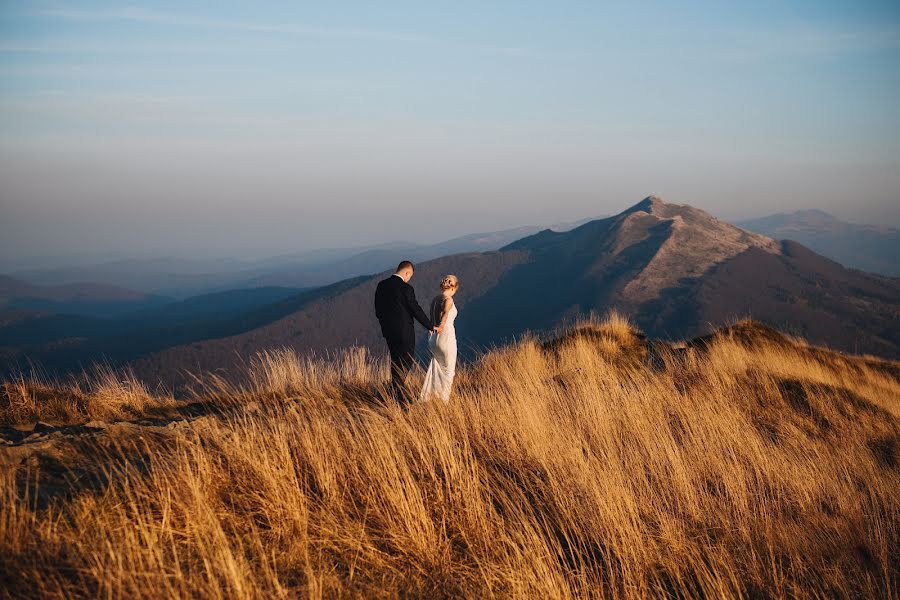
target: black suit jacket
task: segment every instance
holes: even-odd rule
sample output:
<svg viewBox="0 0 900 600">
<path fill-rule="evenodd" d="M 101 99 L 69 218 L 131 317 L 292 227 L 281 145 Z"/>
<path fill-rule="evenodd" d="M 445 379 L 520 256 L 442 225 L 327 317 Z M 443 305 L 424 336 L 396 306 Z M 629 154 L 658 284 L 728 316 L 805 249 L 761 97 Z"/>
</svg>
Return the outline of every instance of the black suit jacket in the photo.
<svg viewBox="0 0 900 600">
<path fill-rule="evenodd" d="M 413 321 L 414 317 L 425 329 L 432 329 L 432 323 L 418 303 L 412 286 L 402 280 L 399 276 L 392 275 L 378 283 L 375 294 L 375 312 L 381 326 L 382 334 L 390 342 L 409 344 L 415 344 L 415 335 Z"/>
</svg>

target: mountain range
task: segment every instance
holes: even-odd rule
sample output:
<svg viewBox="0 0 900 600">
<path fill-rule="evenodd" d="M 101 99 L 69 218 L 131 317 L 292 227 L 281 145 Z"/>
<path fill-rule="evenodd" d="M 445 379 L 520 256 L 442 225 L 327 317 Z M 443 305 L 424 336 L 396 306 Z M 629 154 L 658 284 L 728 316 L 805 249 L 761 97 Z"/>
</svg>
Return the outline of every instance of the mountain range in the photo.
<svg viewBox="0 0 900 600">
<path fill-rule="evenodd" d="M 628 315 L 649 336 L 675 339 L 700 335 L 725 322 L 748 316 L 803 337 L 815 344 L 890 357 L 900 357 L 900 281 L 847 268 L 793 241 L 780 241 L 733 226 L 689 205 L 670 204 L 653 195 L 613 217 L 590 221 L 567 232 L 544 230 L 511 243 L 495 251 L 444 256 L 418 265 L 413 283 L 423 304 L 437 292 L 436 284 L 444 274 L 455 273 L 460 279 L 458 331 L 464 355 L 528 332 L 543 332 L 585 315 L 614 308 Z M 179 384 L 182 372 L 214 370 L 226 375 L 239 371 L 240 364 L 257 351 L 280 346 L 320 353 L 351 345 L 367 346 L 380 352 L 382 344 L 371 305 L 375 285 L 385 273 L 315 290 L 295 301 L 292 312 L 263 325 L 230 336 L 188 343 L 145 356 L 134 363 L 135 371 L 146 380 Z"/>
<path fill-rule="evenodd" d="M 103 318 L 79 314 L 60 314 L 30 310 L 8 310 L 0 313 L 0 374 L 23 368 L 23 362 L 37 362 L 51 375 L 81 370 L 95 362 L 120 363 L 176 345 L 202 339 L 215 338 L 245 331 L 277 319 L 289 313 L 315 291 L 278 287 L 259 287 L 199 295 L 188 299 L 132 311 L 114 318 Z"/>
<path fill-rule="evenodd" d="M 349 278 L 381 271 L 387 263 L 398 262 L 398 255 L 419 262 L 457 253 L 493 251 L 544 228 L 535 226 L 525 226 L 498 231 L 471 234 L 432 244 L 421 244 L 406 242 L 392 242 L 368 246 L 324 249 L 279 255 L 257 260 L 215 259 L 203 260 L 178 258 L 126 259 L 94 264 L 20 270 L 11 274 L 23 284 L 50 286 L 70 285 L 126 288 L 134 294 L 147 294 L 182 299 L 192 296 L 235 289 L 266 287 L 308 288 L 329 285 Z M 567 230 L 589 220 L 585 219 L 574 223 L 561 223 L 550 227 L 556 230 Z"/>
<path fill-rule="evenodd" d="M 780 213 L 756 219 L 736 222 L 737 226 L 777 239 L 788 239 L 801 243 L 814 251 L 849 267 L 890 276 L 900 276 L 900 230 L 891 227 L 850 223 L 840 220 L 824 211 L 814 209 L 785 213 Z"/>
<path fill-rule="evenodd" d="M 179 344 L 236 334 L 281 318 L 317 294 L 313 289 L 335 283 L 338 290 L 358 276 L 379 271 L 402 256 L 418 261 L 460 252 L 492 250 L 541 229 L 537 227 L 525 227 L 468 235 L 430 245 L 396 242 L 361 248 L 338 248 L 275 256 L 250 263 L 228 259 L 194 260 L 167 258 L 140 260 L 129 259 L 84 266 L 69 266 L 24 272 L 31 280 L 63 282 L 51 286 L 0 275 L 0 375 L 10 373 L 37 363 L 51 375 L 78 371 L 98 361 L 116 364 Z M 177 296 L 193 290 L 216 289 L 229 284 L 247 286 L 202 293 L 181 300 L 141 290 L 165 290 Z M 561 223 L 552 227 L 562 231 L 578 224 Z M 139 289 L 125 288 L 108 282 L 130 283 Z M 289 286 L 291 282 L 317 284 L 308 286 Z"/>
<path fill-rule="evenodd" d="M 160 306 L 172 300 L 165 297 L 109 284 L 100 284 L 79 282 L 59 285 L 38 285 L 0 274 L 0 312 L 22 311 L 93 316 L 113 316 L 136 310 Z"/>
</svg>

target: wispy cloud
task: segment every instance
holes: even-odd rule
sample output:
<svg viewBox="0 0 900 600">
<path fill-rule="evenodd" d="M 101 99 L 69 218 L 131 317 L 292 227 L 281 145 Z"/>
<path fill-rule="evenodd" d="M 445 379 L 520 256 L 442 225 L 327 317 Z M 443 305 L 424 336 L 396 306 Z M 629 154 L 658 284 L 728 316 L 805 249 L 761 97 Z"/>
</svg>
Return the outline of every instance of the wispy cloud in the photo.
<svg viewBox="0 0 900 600">
<path fill-rule="evenodd" d="M 504 56 L 516 58 L 557 58 L 569 56 L 567 53 L 557 52 L 553 52 L 542 50 L 536 50 L 529 48 L 514 46 L 499 47 L 491 46 L 482 48 L 486 51 L 493 52 Z"/>
<path fill-rule="evenodd" d="M 795 26 L 795 27 L 767 30 L 738 30 L 730 32 L 729 36 L 732 46 L 738 54 L 750 58 L 767 58 L 781 56 L 795 56 L 822 57 L 900 49 L 900 27 L 896 26 L 881 27 L 877 26 L 855 29 L 839 29 L 820 26 Z"/>
<path fill-rule="evenodd" d="M 429 37 L 425 35 L 356 28 L 322 27 L 293 23 L 268 23 L 222 19 L 158 12 L 136 7 L 96 11 L 65 8 L 44 9 L 37 12 L 44 16 L 81 21 L 125 21 L 226 30 L 309 36 L 382 40 L 391 41 L 416 42 L 429 41 Z"/>
<path fill-rule="evenodd" d="M 123 8 L 97 11 L 63 8 L 51 8 L 40 10 L 36 13 L 46 17 L 78 21 L 119 21 L 156 24 L 180 27 L 196 27 L 216 30 L 279 34 L 287 36 L 302 36 L 413 43 L 427 43 L 495 54 L 513 58 L 549 58 L 560 54 L 518 46 L 497 46 L 473 44 L 461 44 L 418 33 L 398 32 L 358 28 L 313 26 L 299 23 L 272 23 L 211 18 L 200 16 L 158 12 L 139 7 Z M 0 44 L 0 52 L 66 53 L 70 49 L 73 53 L 86 51 L 76 47 L 65 48 L 52 45 Z M 216 51 L 205 47 L 187 47 L 186 51 Z"/>
<path fill-rule="evenodd" d="M 0 43 L 0 54 L 40 54 L 57 55 L 90 54 L 139 53 L 160 54 L 214 53 L 235 49 L 235 43 L 217 45 L 206 43 L 155 43 L 127 42 L 114 44 L 98 43 L 93 40 L 75 40 L 66 41 L 46 41 L 10 40 Z M 275 44 L 267 44 L 267 47 L 278 48 Z"/>
</svg>

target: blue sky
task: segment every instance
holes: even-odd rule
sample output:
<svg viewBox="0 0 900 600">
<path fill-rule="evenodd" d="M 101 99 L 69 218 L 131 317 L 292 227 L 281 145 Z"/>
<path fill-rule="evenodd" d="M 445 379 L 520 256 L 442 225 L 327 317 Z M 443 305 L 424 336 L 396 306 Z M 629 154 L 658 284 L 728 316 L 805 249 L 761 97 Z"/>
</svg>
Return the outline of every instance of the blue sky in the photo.
<svg viewBox="0 0 900 600">
<path fill-rule="evenodd" d="M 798 208 L 820 207 L 849 220 L 900 225 L 900 8 L 897 2 L 641 2 L 266 3 L 58 3 L 6 1 L 0 7 L 0 249 L 5 256 L 64 255 L 250 255 L 393 240 L 435 241 L 477 231 L 564 221 L 616 212 L 652 193 L 733 219 Z"/>
</svg>

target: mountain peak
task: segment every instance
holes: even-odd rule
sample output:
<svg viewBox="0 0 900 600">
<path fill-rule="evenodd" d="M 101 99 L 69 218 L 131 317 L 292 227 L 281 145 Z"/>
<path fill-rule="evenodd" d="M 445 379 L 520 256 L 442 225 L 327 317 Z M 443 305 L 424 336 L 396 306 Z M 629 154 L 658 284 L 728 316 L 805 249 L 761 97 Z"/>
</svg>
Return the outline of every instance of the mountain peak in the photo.
<svg viewBox="0 0 900 600">
<path fill-rule="evenodd" d="M 667 203 L 659 195 L 650 195 L 613 218 L 613 223 L 604 233 L 613 253 L 634 252 L 640 247 L 647 251 L 645 264 L 622 289 L 632 298 L 643 301 L 656 297 L 661 289 L 677 286 L 683 280 L 702 276 L 716 265 L 724 262 L 752 248 L 757 248 L 773 254 L 781 253 L 777 242 L 764 236 L 750 233 L 716 218 L 704 211 L 686 204 Z"/>
<path fill-rule="evenodd" d="M 696 226 L 711 227 L 717 227 L 720 222 L 707 212 L 693 207 L 687 204 L 678 204 L 666 202 L 663 198 L 657 195 L 650 195 L 621 213 L 617 216 L 624 219 L 641 218 L 641 214 L 653 216 L 657 220 L 671 221 L 676 226 L 681 226 L 682 222 Z"/>
<path fill-rule="evenodd" d="M 590 222 L 568 233 L 557 233 L 547 230 L 509 245 L 504 249 L 558 254 L 566 257 L 574 251 L 594 262 L 592 269 L 605 272 L 610 264 L 629 262 L 631 279 L 621 289 L 633 301 L 646 301 L 658 296 L 661 290 L 676 287 L 685 280 L 702 276 L 718 265 L 752 248 L 756 248 L 771 254 L 781 254 L 780 244 L 769 238 L 749 232 L 717 219 L 705 211 L 686 204 L 667 203 L 659 195 L 650 195 L 617 215 L 609 218 Z"/>
<path fill-rule="evenodd" d="M 668 205 L 660 196 L 654 194 L 646 197 L 642 200 L 624 212 L 628 213 L 641 211 L 649 213 L 653 213 L 655 209 L 659 209 Z"/>
<path fill-rule="evenodd" d="M 686 204 L 678 204 L 667 202 L 660 196 L 654 194 L 646 197 L 641 201 L 620 213 L 623 218 L 644 213 L 663 220 L 676 220 L 683 219 L 689 222 L 717 221 L 714 217 L 703 211 Z"/>
</svg>

